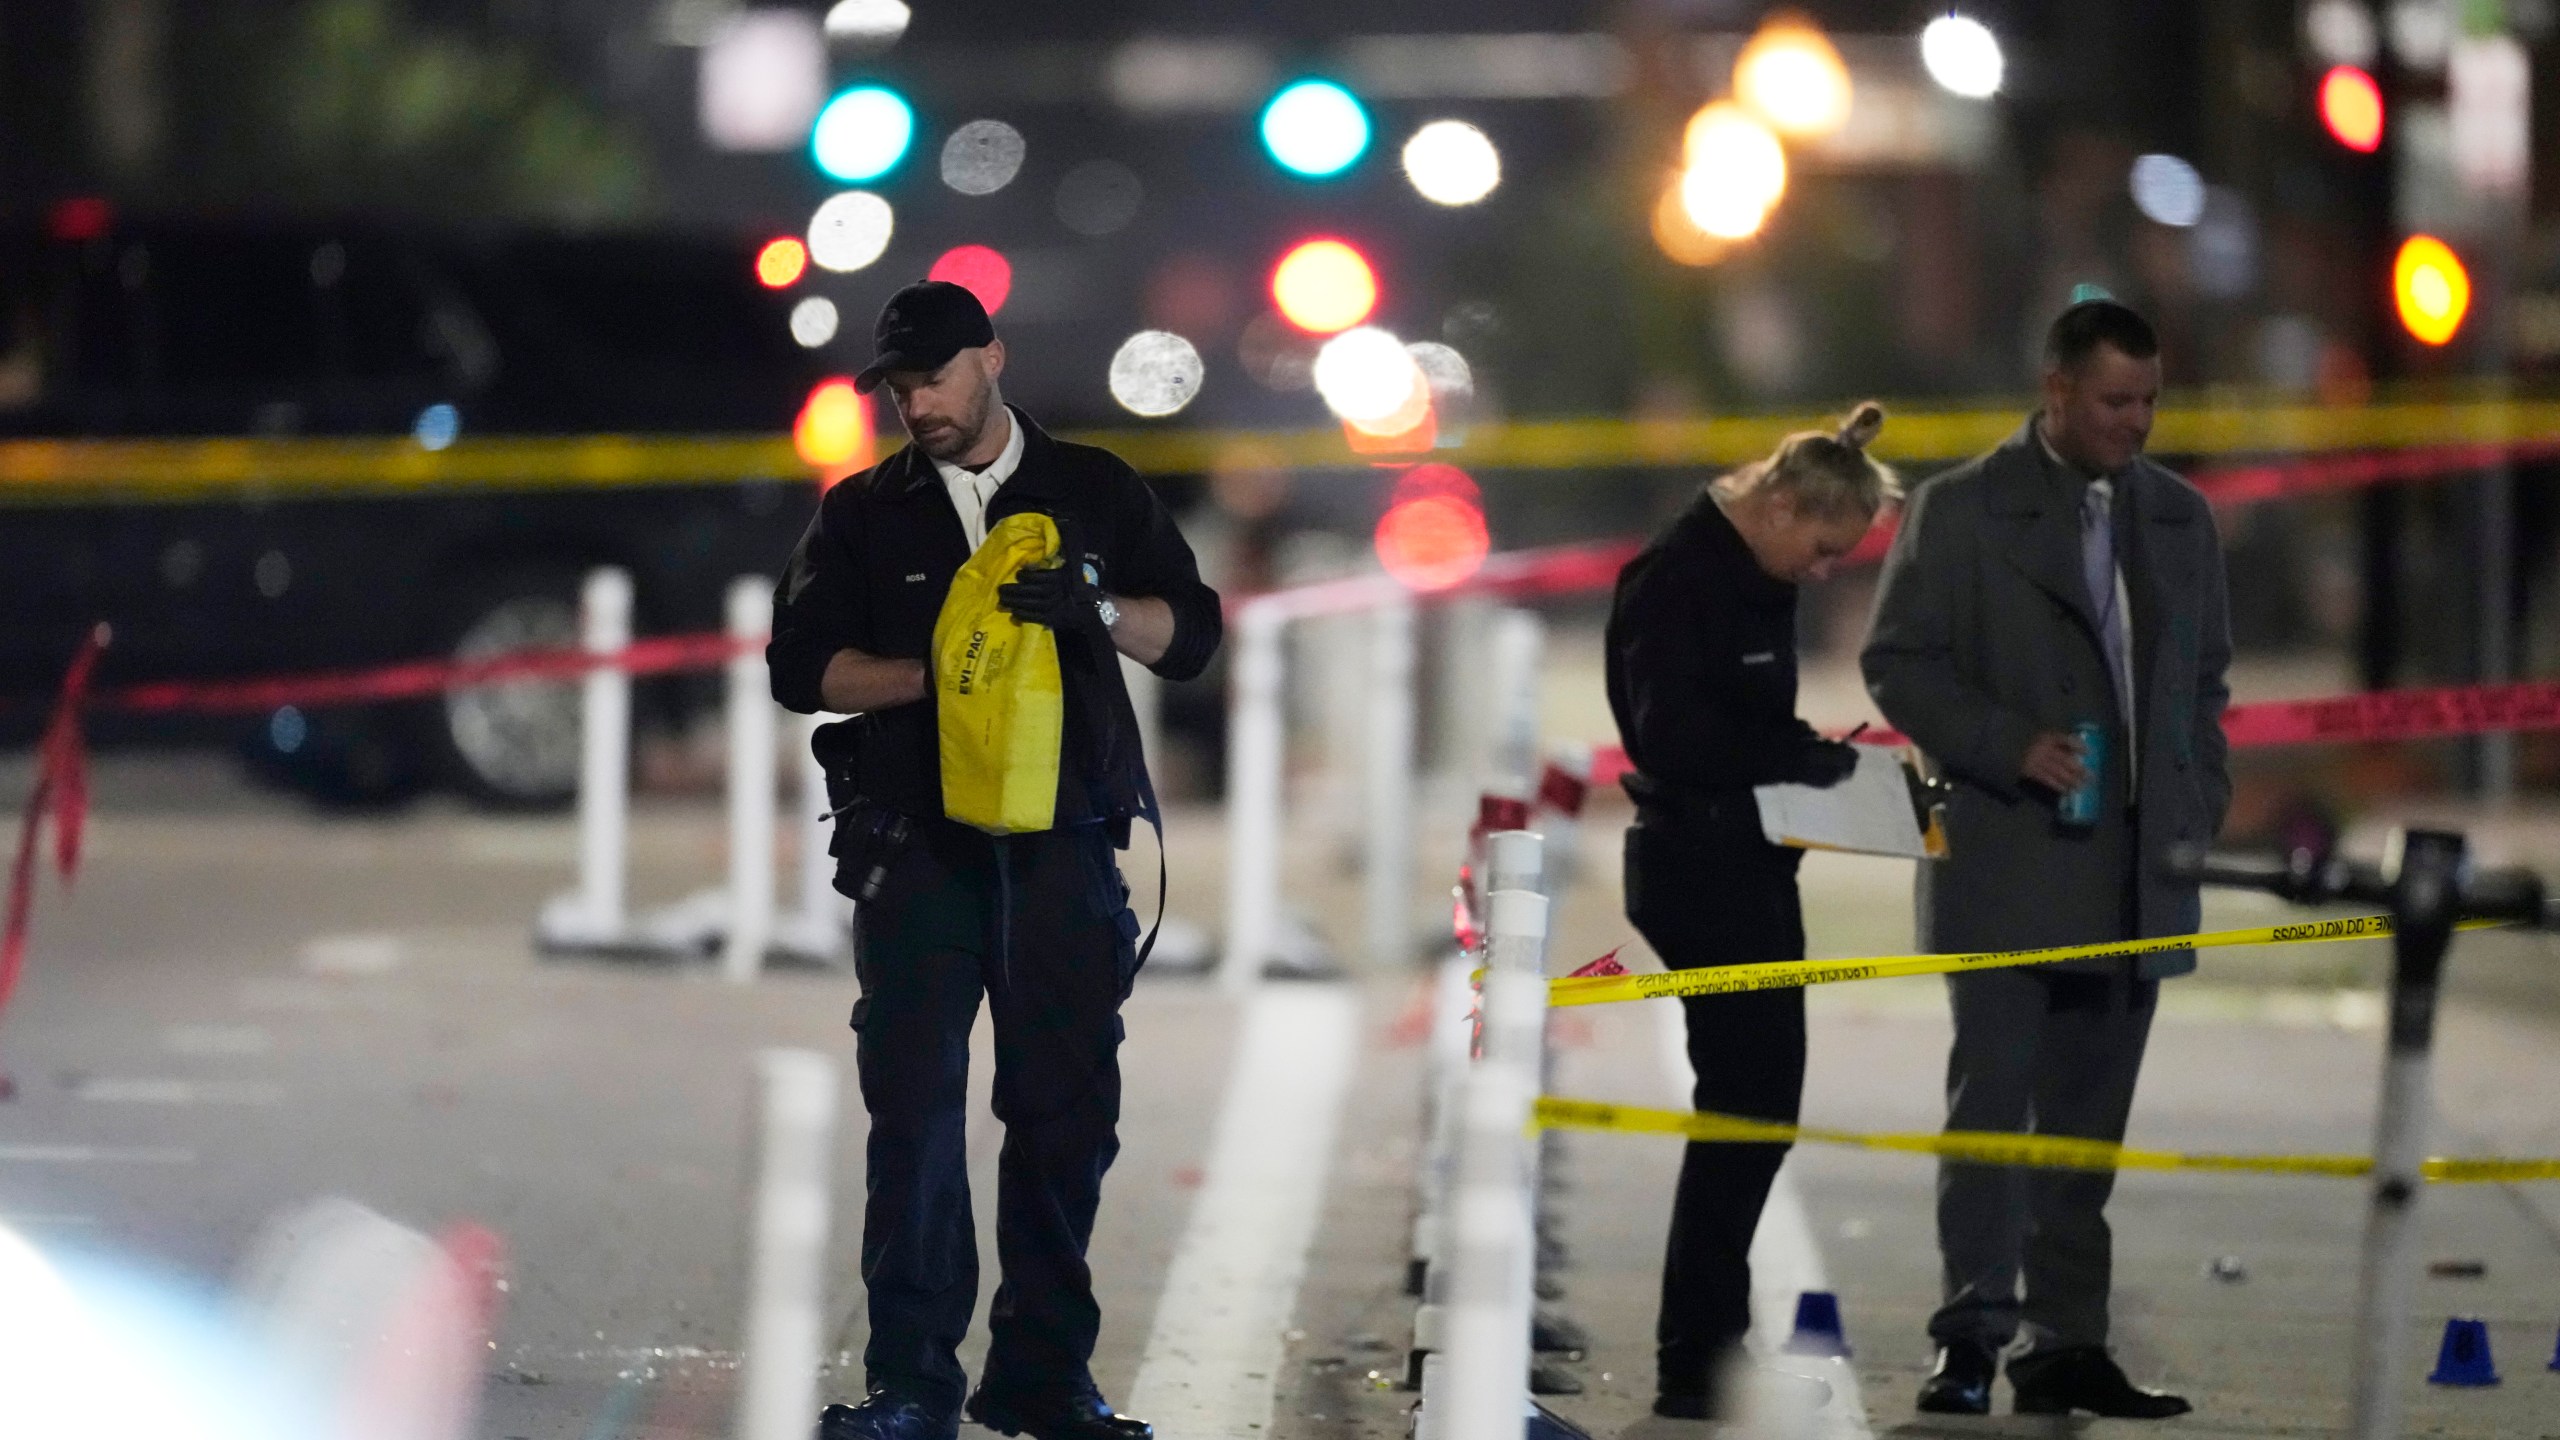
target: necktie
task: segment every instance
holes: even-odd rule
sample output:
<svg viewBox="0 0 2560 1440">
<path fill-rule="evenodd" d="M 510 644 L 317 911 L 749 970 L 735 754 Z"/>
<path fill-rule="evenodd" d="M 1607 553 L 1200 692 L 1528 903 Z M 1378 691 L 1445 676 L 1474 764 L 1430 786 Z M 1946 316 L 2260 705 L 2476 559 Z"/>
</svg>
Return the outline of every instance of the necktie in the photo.
<svg viewBox="0 0 2560 1440">
<path fill-rule="evenodd" d="M 2125 624 L 2117 605 L 2116 560 L 2112 537 L 2111 487 L 2102 481 L 2087 485 L 2081 506 L 2082 562 L 2085 579 L 2110 680 L 2118 692 L 2119 704 L 2129 709 L 2130 698 L 2122 693 L 2130 673 L 2126 660 Z"/>
</svg>

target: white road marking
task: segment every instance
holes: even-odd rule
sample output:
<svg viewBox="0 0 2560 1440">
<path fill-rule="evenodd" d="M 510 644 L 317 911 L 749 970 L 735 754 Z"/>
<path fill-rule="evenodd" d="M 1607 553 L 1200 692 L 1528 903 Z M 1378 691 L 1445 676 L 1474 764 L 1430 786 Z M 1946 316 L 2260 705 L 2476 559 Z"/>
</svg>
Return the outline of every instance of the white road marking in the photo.
<svg viewBox="0 0 2560 1440">
<path fill-rule="evenodd" d="M 68 1088 L 76 1098 L 93 1102 L 177 1106 L 204 1104 L 261 1106 L 281 1104 L 285 1096 L 281 1086 L 259 1082 L 199 1081 L 160 1077 L 83 1076 L 72 1081 Z"/>
<path fill-rule="evenodd" d="M 1783 1356 L 1783 1347 L 1792 1334 L 1798 1296 L 1805 1291 L 1828 1291 L 1831 1287 L 1795 1177 L 1793 1154 L 1775 1177 L 1748 1255 L 1753 1281 L 1751 1349 L 1775 1367 L 1820 1378 L 1832 1387 L 1833 1396 L 1820 1417 L 1823 1433 L 1835 1440 L 1867 1440 L 1873 1434 L 1854 1370 L 1846 1363 Z M 1684 1005 L 1652 1003 L 1666 1076 L 1676 1105 L 1686 1109 L 1692 1102 L 1694 1078 L 1688 1058 Z"/>
<path fill-rule="evenodd" d="M 1261 1440 L 1272 1428 L 1276 1386 L 1310 1246 L 1321 1211 L 1341 1106 L 1353 1071 L 1358 1015 L 1356 996 L 1344 986 L 1264 983 L 1246 1001 L 1236 1056 L 1200 1190 L 1168 1275 L 1126 1409 L 1151 1421 L 1160 1440 Z"/>
<path fill-rule="evenodd" d="M 378 933 L 352 933 L 316 936 L 304 943 L 299 956 L 300 967 L 308 974 L 337 977 L 377 977 L 399 968 L 406 958 L 406 947 L 397 936 Z"/>
<path fill-rule="evenodd" d="M 0 1164 L 20 1163 L 25 1164 L 51 1163 L 58 1164 L 101 1163 L 194 1164 L 197 1157 L 192 1150 L 168 1147 L 118 1147 L 55 1143 L 0 1143 Z"/>
</svg>

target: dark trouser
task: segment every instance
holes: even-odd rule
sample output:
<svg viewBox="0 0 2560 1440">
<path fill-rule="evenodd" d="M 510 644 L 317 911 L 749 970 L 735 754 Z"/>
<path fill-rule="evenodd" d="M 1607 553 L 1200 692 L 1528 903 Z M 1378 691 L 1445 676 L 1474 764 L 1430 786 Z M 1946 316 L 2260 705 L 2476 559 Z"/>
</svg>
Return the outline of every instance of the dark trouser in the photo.
<svg viewBox="0 0 2560 1440">
<path fill-rule="evenodd" d="M 1950 1130 L 2036 1133 L 2121 1142 L 2156 1002 L 2156 980 L 2011 968 L 1950 976 L 1955 1031 L 1947 1080 Z M 2029 1352 L 2106 1343 L 2111 1279 L 2111 1233 L 2103 1212 L 2115 1174 L 1941 1163 L 1937 1212 L 1945 1299 L 1928 1328 L 1938 1343 L 1970 1342 L 1998 1351 L 2024 1328 Z"/>
<path fill-rule="evenodd" d="M 994 1113 L 1006 1124 L 998 1171 L 998 1254 L 1003 1276 L 991 1304 L 987 1379 L 1019 1394 L 1085 1388 L 1100 1318 L 1085 1257 L 1104 1175 L 1117 1153 L 1119 1005 L 1135 975 L 1135 924 L 1102 826 L 995 839 L 937 821 L 925 825 L 891 869 L 879 896 L 858 908 L 861 999 L 855 1010 L 861 1090 L 870 1118 L 862 1262 L 872 1328 L 864 1359 L 868 1379 L 948 1416 L 958 1412 L 967 1381 L 955 1354 L 977 1303 L 978 1265 L 966 1163 L 965 1110 L 969 1039 L 982 992 L 990 1001 L 995 1045 Z"/>
<path fill-rule="evenodd" d="M 1667 1392 L 1704 1393 L 1725 1354 L 1740 1343 L 1750 1327 L 1749 1250 L 1763 1205 L 1788 1148 L 1781 1144 L 1691 1143 L 1685 1149 L 1667 1244 L 1657 1334 L 1657 1386 Z M 1629 919 L 1670 968 L 1803 958 L 1805 946 L 1795 875 L 1801 852 L 1775 848 L 1750 835 L 1738 843 L 1696 844 L 1641 822 L 1628 833 L 1627 876 Z M 1801 989 L 1683 999 L 1695 1108 L 1787 1123 L 1798 1119 L 1805 1060 L 1805 1022 Z"/>
</svg>

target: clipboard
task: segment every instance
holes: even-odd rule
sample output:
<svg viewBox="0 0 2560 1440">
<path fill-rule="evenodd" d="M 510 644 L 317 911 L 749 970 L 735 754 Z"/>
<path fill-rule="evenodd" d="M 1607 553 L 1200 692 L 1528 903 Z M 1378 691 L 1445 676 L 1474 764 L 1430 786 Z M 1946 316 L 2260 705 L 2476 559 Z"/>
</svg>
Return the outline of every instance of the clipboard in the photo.
<svg viewBox="0 0 2560 1440">
<path fill-rule="evenodd" d="M 1771 843 L 1794 848 L 1920 859 L 1945 858 L 1947 845 L 1940 811 L 1926 800 L 1932 792 L 1898 752 L 1881 746 L 1857 746 L 1857 766 L 1847 778 L 1828 788 L 1786 783 L 1753 788 L 1764 835 Z"/>
</svg>

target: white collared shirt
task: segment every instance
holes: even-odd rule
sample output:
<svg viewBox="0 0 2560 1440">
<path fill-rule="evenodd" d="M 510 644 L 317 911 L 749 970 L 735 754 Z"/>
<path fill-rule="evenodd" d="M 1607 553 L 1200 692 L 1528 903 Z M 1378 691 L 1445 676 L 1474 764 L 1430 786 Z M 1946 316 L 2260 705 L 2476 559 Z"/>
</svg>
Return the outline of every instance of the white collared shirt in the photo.
<svg viewBox="0 0 2560 1440">
<path fill-rule="evenodd" d="M 978 472 L 938 459 L 933 462 L 944 483 L 961 521 L 972 555 L 984 543 L 987 532 L 986 510 L 997 490 L 1008 480 L 1018 466 L 1024 452 L 1024 427 L 1020 418 L 1011 414 L 1008 406 L 1006 420 L 1010 431 L 1005 445 L 994 461 Z"/>
</svg>

